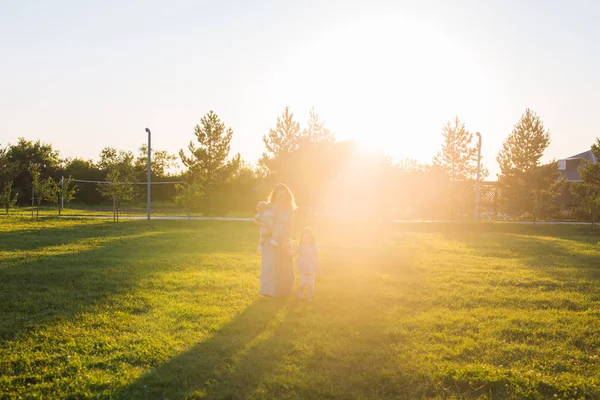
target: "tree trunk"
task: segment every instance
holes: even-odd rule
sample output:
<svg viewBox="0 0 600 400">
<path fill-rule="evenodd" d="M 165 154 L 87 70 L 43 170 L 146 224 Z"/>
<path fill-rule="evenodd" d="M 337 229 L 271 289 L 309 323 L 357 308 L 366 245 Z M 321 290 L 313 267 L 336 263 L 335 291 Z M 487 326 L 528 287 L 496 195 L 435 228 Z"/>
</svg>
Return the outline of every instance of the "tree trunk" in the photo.
<svg viewBox="0 0 600 400">
<path fill-rule="evenodd" d="M 113 194 L 113 222 L 117 222 L 116 205 L 116 198 Z"/>
<path fill-rule="evenodd" d="M 591 232 L 594 232 L 595 224 L 595 210 L 592 210 L 592 217 Z"/>
</svg>

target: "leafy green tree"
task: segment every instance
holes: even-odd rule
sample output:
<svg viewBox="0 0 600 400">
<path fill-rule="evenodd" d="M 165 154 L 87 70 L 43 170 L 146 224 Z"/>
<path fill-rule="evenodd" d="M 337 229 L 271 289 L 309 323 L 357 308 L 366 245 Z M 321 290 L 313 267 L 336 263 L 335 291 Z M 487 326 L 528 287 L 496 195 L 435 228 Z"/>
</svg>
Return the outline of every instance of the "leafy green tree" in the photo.
<svg viewBox="0 0 600 400">
<path fill-rule="evenodd" d="M 24 199 L 29 197 L 29 192 L 32 186 L 30 166 L 34 164 L 39 166 L 40 176 L 42 178 L 60 175 L 58 171 L 60 166 L 58 152 L 54 150 L 50 144 L 43 143 L 39 141 L 28 141 L 21 137 L 16 144 L 8 146 L 6 153 L 11 170 L 10 179 L 13 180 L 13 186 L 19 194 L 19 198 Z"/>
<path fill-rule="evenodd" d="M 113 148 L 107 147 L 102 150 L 100 154 L 100 160 L 98 164 L 99 168 L 106 173 L 118 171 L 122 181 L 134 182 L 136 177 L 134 163 L 134 156 L 132 152 L 123 150 L 119 151 Z"/>
<path fill-rule="evenodd" d="M 52 177 L 48 177 L 43 183 L 44 191 L 42 200 L 54 205 L 57 205 L 60 209 L 60 200 L 59 195 L 60 189 L 59 185 Z"/>
<path fill-rule="evenodd" d="M 540 160 L 550 143 L 550 132 L 545 129 L 542 121 L 532 110 L 527 109 L 513 129 L 511 133 L 505 141 L 502 148 L 497 157 L 501 172 L 498 178 L 498 184 L 501 203 L 508 212 L 514 215 L 520 215 L 524 213 L 530 213 L 534 224 L 539 217 L 547 216 L 555 212 L 557 207 L 555 200 L 564 184 L 560 177 L 557 161 L 542 166 Z"/>
<path fill-rule="evenodd" d="M 134 196 L 134 192 L 132 184 L 121 181 L 121 175 L 118 169 L 109 171 L 106 177 L 106 184 L 101 184 L 98 188 L 99 192 L 105 197 L 113 201 L 113 222 L 119 222 L 119 216 L 121 213 L 123 202 L 132 200 Z"/>
<path fill-rule="evenodd" d="M 100 169 L 98 165 L 94 161 L 76 158 L 65 160 L 64 166 L 61 172 L 61 175 L 71 177 L 78 180 L 101 181 L 105 179 L 107 172 Z M 104 198 L 98 190 L 96 185 L 86 183 L 79 185 L 77 192 L 77 202 L 90 205 L 94 205 L 102 203 Z"/>
<path fill-rule="evenodd" d="M 9 149 L 6 147 L 0 147 L 0 184 L 3 184 L 9 181 L 13 182 L 12 181 L 13 170 L 13 166 L 9 160 L 8 151 Z"/>
<path fill-rule="evenodd" d="M 62 178 L 60 182 L 55 182 L 51 177 L 48 183 L 50 190 L 51 194 L 47 200 L 52 203 L 56 205 L 58 210 L 58 215 L 61 216 L 63 203 L 67 203 L 73 200 L 78 190 L 77 186 L 73 185 L 73 179 L 70 177 L 67 179 Z"/>
<path fill-rule="evenodd" d="M 151 152 L 151 165 L 152 179 L 162 179 L 168 176 L 170 170 L 176 166 L 177 162 L 177 156 L 172 154 L 165 150 L 159 151 L 152 149 Z M 140 147 L 134 166 L 136 172 L 136 176 L 139 181 L 145 181 L 147 178 L 147 145 L 145 144 Z"/>
<path fill-rule="evenodd" d="M 105 179 L 106 183 L 99 185 L 98 190 L 104 197 L 112 200 L 113 206 L 113 221 L 118 222 L 122 207 L 124 202 L 132 200 L 136 196 L 136 191 L 134 187 L 135 177 L 135 171 L 133 163 L 134 159 L 133 153 L 125 151 L 118 151 L 113 148 L 106 148 L 101 151 L 99 166 L 101 170 L 105 171 L 106 175 Z"/>
<path fill-rule="evenodd" d="M 196 126 L 194 132 L 197 144 L 191 141 L 188 147 L 191 156 L 186 155 L 183 149 L 180 150 L 180 157 L 183 163 L 187 168 L 194 181 L 201 185 L 203 192 L 201 200 L 201 208 L 207 215 L 211 215 L 219 206 L 218 201 L 225 186 L 239 167 L 241 160 L 239 153 L 229 160 L 230 144 L 234 131 L 226 126 L 214 112 L 211 111 L 202 117 L 200 124 Z"/>
<path fill-rule="evenodd" d="M 257 203 L 265 199 L 268 192 L 271 188 L 270 185 L 265 185 L 264 181 L 258 170 L 242 161 L 238 169 L 234 174 L 226 186 L 224 193 L 223 200 L 230 211 L 247 212 L 255 212 Z"/>
<path fill-rule="evenodd" d="M 4 189 L 2 193 L 0 193 L 0 206 L 5 209 L 6 215 L 8 215 L 10 210 L 11 209 L 15 208 L 18 198 L 18 192 L 13 195 L 12 192 L 12 183 L 13 182 L 9 181 L 4 184 Z"/>
<path fill-rule="evenodd" d="M 189 220 L 191 219 L 191 215 L 194 208 L 198 201 L 203 195 L 202 187 L 196 182 L 188 178 L 184 184 L 175 184 L 176 191 L 176 195 L 175 199 L 176 203 L 184 207 Z"/>
<path fill-rule="evenodd" d="M 177 156 L 163 150 L 158 150 L 152 149 L 151 154 L 151 176 L 153 182 L 160 181 L 164 182 L 177 179 L 171 175 L 177 165 Z M 137 181 L 144 182 L 147 180 L 147 145 L 145 144 L 139 148 L 134 164 L 135 173 Z M 152 202 L 163 202 L 172 201 L 176 194 L 176 188 L 172 185 L 152 185 Z M 139 191 L 138 196 L 139 200 L 145 202 L 147 198 L 147 191 Z"/>
<path fill-rule="evenodd" d="M 591 230 L 595 231 L 595 221 L 600 205 L 600 189 L 597 187 L 586 182 L 574 182 L 569 185 L 569 189 L 575 198 L 576 200 L 577 208 L 583 211 L 591 216 L 591 223 L 592 221 Z"/>
<path fill-rule="evenodd" d="M 591 215 L 592 227 L 592 231 L 594 230 L 596 217 L 597 213 L 600 208 L 600 164 L 589 161 L 586 161 L 579 169 L 583 182 L 578 182 L 570 184 L 570 191 L 576 198 L 578 207 L 586 211 Z M 600 160 L 600 138 L 597 138 L 595 143 L 591 146 L 591 150 L 597 161 Z"/>
<path fill-rule="evenodd" d="M 45 180 L 41 179 L 41 168 L 39 164 L 32 164 L 30 167 L 31 180 L 32 184 L 32 202 L 35 206 L 35 219 L 39 221 L 39 212 L 44 201 L 54 202 L 55 192 L 54 185 L 56 184 L 50 176 Z M 34 211 L 32 207 L 32 218 Z"/>
</svg>

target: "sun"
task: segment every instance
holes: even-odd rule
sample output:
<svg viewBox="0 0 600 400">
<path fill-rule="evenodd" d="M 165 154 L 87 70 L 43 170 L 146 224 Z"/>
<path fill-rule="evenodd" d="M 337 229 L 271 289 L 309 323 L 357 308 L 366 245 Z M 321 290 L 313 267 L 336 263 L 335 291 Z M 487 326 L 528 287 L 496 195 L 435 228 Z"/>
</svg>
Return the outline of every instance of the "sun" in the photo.
<svg viewBox="0 0 600 400">
<path fill-rule="evenodd" d="M 430 160 L 441 140 L 441 128 L 444 122 L 461 113 L 474 112 L 481 96 L 485 96 L 486 78 L 476 59 L 459 43 L 432 25 L 398 16 L 386 16 L 378 18 L 355 20 L 333 27 L 323 35 L 300 50 L 288 65 L 285 93 L 296 97 L 303 106 L 314 105 L 321 111 L 341 139 L 352 138 L 366 147 L 385 149 L 394 158 L 410 157 L 420 160 Z"/>
</svg>

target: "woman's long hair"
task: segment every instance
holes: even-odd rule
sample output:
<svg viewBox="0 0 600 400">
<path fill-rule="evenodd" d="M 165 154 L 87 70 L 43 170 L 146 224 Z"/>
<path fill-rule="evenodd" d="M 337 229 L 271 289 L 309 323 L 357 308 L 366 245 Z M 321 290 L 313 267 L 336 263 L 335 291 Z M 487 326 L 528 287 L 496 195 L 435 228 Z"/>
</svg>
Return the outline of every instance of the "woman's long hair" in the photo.
<svg viewBox="0 0 600 400">
<path fill-rule="evenodd" d="M 284 201 L 285 205 L 290 207 L 294 211 L 297 207 L 295 201 L 294 196 L 291 190 L 285 184 L 279 183 L 275 187 L 271 192 L 268 199 L 269 204 L 276 201 L 277 196 L 280 191 L 284 193 L 286 198 Z"/>
</svg>

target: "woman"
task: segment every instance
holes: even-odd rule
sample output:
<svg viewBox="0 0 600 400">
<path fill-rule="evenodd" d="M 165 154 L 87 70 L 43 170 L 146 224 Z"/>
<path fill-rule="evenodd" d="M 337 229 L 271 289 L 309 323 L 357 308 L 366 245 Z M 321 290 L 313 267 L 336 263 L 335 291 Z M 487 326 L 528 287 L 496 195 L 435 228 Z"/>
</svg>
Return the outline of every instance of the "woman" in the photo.
<svg viewBox="0 0 600 400">
<path fill-rule="evenodd" d="M 279 231 L 282 236 L 279 237 L 277 246 L 269 242 L 265 243 L 262 253 L 260 282 L 261 280 L 260 294 L 264 296 L 273 297 L 285 296 L 292 293 L 294 284 L 293 257 L 290 254 L 289 248 L 287 244 L 294 230 L 294 211 L 296 207 L 293 194 L 289 188 L 283 184 L 278 184 L 272 191 L 269 197 L 268 201 L 274 216 L 274 226 L 284 228 Z"/>
</svg>

